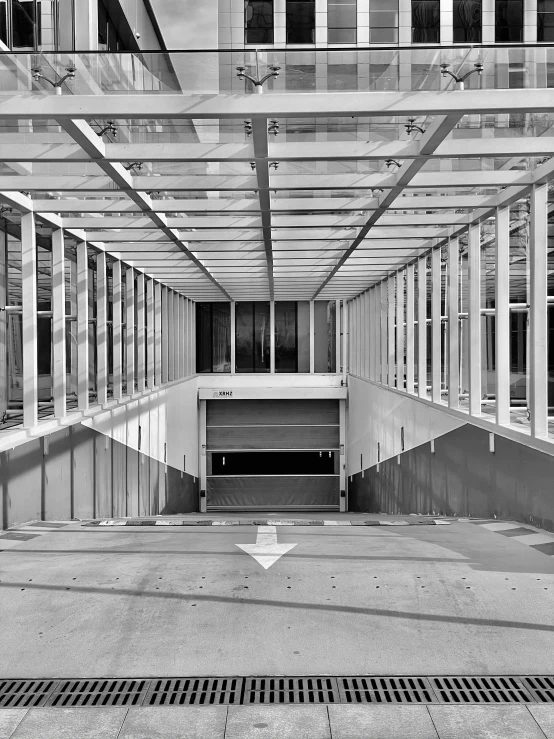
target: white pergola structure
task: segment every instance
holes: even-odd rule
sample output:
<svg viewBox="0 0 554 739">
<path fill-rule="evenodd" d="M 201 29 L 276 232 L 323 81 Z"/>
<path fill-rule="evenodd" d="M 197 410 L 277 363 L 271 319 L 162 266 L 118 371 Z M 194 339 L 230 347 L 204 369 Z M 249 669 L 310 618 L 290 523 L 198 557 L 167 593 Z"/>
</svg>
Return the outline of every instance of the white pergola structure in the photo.
<svg viewBox="0 0 554 739">
<path fill-rule="evenodd" d="M 125 94 L 95 95 L 11 94 L 0 97 L 0 122 L 46 121 L 60 133 L 57 137 L 34 132 L 19 137 L 6 132 L 0 135 L 0 159 L 6 164 L 0 178 L 0 201 L 21 213 L 24 353 L 24 426 L 37 425 L 35 373 L 26 368 L 36 366 L 35 221 L 53 227 L 53 367 L 63 367 L 63 281 L 55 271 L 64 233 L 98 251 L 98 382 L 100 403 L 107 397 L 105 255 L 115 260 L 113 302 L 122 299 L 118 279 L 122 268 L 140 273 L 136 296 L 128 280 L 127 308 L 130 326 L 136 301 L 140 325 L 136 335 L 114 324 L 114 398 L 121 395 L 121 345 L 126 340 L 128 353 L 138 342 L 138 392 L 144 389 L 146 375 L 150 387 L 192 373 L 194 301 L 343 301 L 343 332 L 349 331 L 349 370 L 353 374 L 441 404 L 445 355 L 447 359 L 448 406 L 458 410 L 462 401 L 460 320 L 467 325 L 469 414 L 482 415 L 482 316 L 495 314 L 496 424 L 510 424 L 510 207 L 528 196 L 530 200 L 529 298 L 515 308 L 527 312 L 530 331 L 527 396 L 531 436 L 541 439 L 548 436 L 548 266 L 548 184 L 554 175 L 553 97 L 550 89 L 464 90 L 418 92 L 280 92 L 276 94 Z M 113 121 L 119 127 L 154 118 L 157 125 L 186 123 L 235 131 L 233 136 L 216 141 L 117 143 L 100 138 L 90 121 Z M 495 308 L 483 305 L 481 282 L 481 226 L 493 218 L 495 225 Z M 311 122 L 313 140 L 290 141 L 285 134 L 290 123 Z M 368 122 L 369 140 L 339 135 L 348 120 Z M 541 116 L 540 136 L 531 127 L 512 129 L 508 121 L 513 116 Z M 465 287 L 460 273 L 459 242 L 467 238 L 469 270 Z M 64 415 L 65 393 L 60 376 L 54 384 L 54 413 Z M 86 369 L 82 369 L 78 407 L 87 408 Z M 431 317 L 427 316 L 427 265 L 431 260 Z M 87 305 L 79 303 L 82 336 L 86 336 Z M 423 130 L 407 133 L 404 125 L 412 117 Z M 187 348 L 180 338 L 185 324 L 191 337 Z M 149 366 L 145 372 L 144 346 L 150 342 Z M 427 378 L 429 355 L 432 359 L 430 384 Z M 87 358 L 78 354 L 82 368 L 87 368 Z M 441 325 L 448 325 L 443 346 Z M 446 313 L 441 307 L 446 284 Z M 143 331 L 147 312 L 149 333 Z M 467 307 L 460 299 L 467 291 Z"/>
</svg>

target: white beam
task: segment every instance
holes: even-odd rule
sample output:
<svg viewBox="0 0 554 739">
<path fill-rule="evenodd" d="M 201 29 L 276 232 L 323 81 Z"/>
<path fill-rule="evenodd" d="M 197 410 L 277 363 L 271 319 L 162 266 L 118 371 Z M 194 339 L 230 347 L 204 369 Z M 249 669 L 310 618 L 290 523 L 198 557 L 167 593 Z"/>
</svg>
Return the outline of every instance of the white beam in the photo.
<svg viewBox="0 0 554 739">
<path fill-rule="evenodd" d="M 400 270 L 396 276 L 396 283 L 397 287 L 396 294 L 396 366 L 397 370 L 396 375 L 396 388 L 400 390 L 405 390 L 404 346 L 405 348 L 404 329 L 404 302 L 405 298 L 404 285 L 404 280 L 405 270 Z"/>
<path fill-rule="evenodd" d="M 147 326 L 147 336 L 146 340 L 147 352 L 147 387 L 152 390 L 155 386 L 155 299 L 154 292 L 155 284 L 153 279 L 146 279 L 146 304 Z"/>
<path fill-rule="evenodd" d="M 154 386 L 158 387 L 163 383 L 162 376 L 163 376 L 162 369 L 162 285 L 158 282 L 154 282 L 154 364 L 155 368 L 154 377 Z"/>
<path fill-rule="evenodd" d="M 397 371 L 397 364 L 395 354 L 396 349 L 395 340 L 396 306 L 396 276 L 392 275 L 387 279 L 388 290 L 387 294 L 388 316 L 388 383 L 389 387 L 395 387 L 395 378 Z"/>
<path fill-rule="evenodd" d="M 414 345 L 414 302 L 415 298 L 414 283 L 414 263 L 412 262 L 407 266 L 406 279 L 406 393 L 414 394 L 414 364 L 415 360 Z"/>
<path fill-rule="evenodd" d="M 427 257 L 423 256 L 418 259 L 418 397 L 427 399 Z"/>
<path fill-rule="evenodd" d="M 457 237 L 449 240 L 448 249 L 448 372 L 448 404 L 450 408 L 459 408 L 459 359 L 460 355 L 459 332 L 459 246 Z"/>
<path fill-rule="evenodd" d="M 480 224 L 470 226 L 468 240 L 468 286 L 468 309 L 469 355 L 469 411 L 471 415 L 481 415 L 481 299 L 480 295 L 481 269 Z"/>
<path fill-rule="evenodd" d="M 113 344 L 112 348 L 113 366 L 113 395 L 114 399 L 120 399 L 123 394 L 122 390 L 123 378 L 123 336 L 122 315 L 123 295 L 122 272 L 122 264 L 119 260 L 112 262 L 112 338 Z"/>
<path fill-rule="evenodd" d="M 77 282 L 76 286 L 77 298 L 77 367 L 78 371 L 77 384 L 78 408 L 86 411 L 89 407 L 89 284 L 88 249 L 86 241 L 77 245 L 76 255 L 77 261 Z"/>
<path fill-rule="evenodd" d="M 432 345 L 431 350 L 432 374 L 432 401 L 439 404 L 441 400 L 441 334 L 442 330 L 441 319 L 441 252 L 440 248 L 435 248 L 431 254 L 431 341 Z"/>
<path fill-rule="evenodd" d="M 22 286 L 22 331 L 23 353 L 23 427 L 32 428 L 38 424 L 38 397 L 37 336 L 38 332 L 37 301 L 37 255 L 35 218 L 33 213 L 24 213 L 21 218 L 21 264 Z"/>
<path fill-rule="evenodd" d="M 57 229 L 52 232 L 52 379 L 54 410 L 55 418 L 63 418 L 66 414 L 66 334 L 65 253 L 64 234 L 63 229 Z"/>
<path fill-rule="evenodd" d="M 135 392 L 135 300 L 134 269 L 127 266 L 125 274 L 125 294 L 126 298 L 125 307 L 125 321 L 126 325 L 125 334 L 126 358 L 126 375 L 127 395 L 133 395 Z"/>
<path fill-rule="evenodd" d="M 136 343 L 137 363 L 137 380 L 138 392 L 143 392 L 145 388 L 146 360 L 145 351 L 146 347 L 145 340 L 145 320 L 146 314 L 145 297 L 145 275 L 139 272 L 137 275 L 137 288 L 136 292 L 137 318 Z"/>
<path fill-rule="evenodd" d="M 510 320 L 510 213 L 509 208 L 497 209 L 495 221 L 495 355 L 496 377 L 496 422 L 501 425 L 510 424 L 510 345 L 511 341 Z"/>
<path fill-rule="evenodd" d="M 529 386 L 529 407 L 531 418 L 531 433 L 534 438 L 548 437 L 548 321 L 547 298 L 548 263 L 547 249 L 548 244 L 547 209 L 548 185 L 533 186 L 531 193 L 530 238 L 529 258 L 530 262 L 530 300 L 529 319 L 530 341 Z"/>
<path fill-rule="evenodd" d="M 106 253 L 98 253 L 96 264 L 97 279 L 96 312 L 96 334 L 97 356 L 97 385 L 98 403 L 102 405 L 108 402 L 108 328 L 107 324 L 108 316 L 108 287 L 106 257 Z"/>
</svg>

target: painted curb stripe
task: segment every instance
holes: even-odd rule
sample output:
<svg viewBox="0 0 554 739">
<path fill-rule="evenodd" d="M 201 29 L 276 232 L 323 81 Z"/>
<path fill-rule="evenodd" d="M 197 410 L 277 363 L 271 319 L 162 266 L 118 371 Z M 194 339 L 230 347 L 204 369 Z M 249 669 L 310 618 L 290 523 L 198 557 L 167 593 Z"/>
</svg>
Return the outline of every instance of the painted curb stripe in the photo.
<svg viewBox="0 0 554 739">
<path fill-rule="evenodd" d="M 202 521 L 162 521 L 142 520 L 124 521 L 108 520 L 84 522 L 82 526 L 231 526 L 242 525 L 263 526 L 267 525 L 276 526 L 328 526 L 332 525 L 343 526 L 410 526 L 433 525 L 450 525 L 452 521 L 436 520 L 430 520 L 409 522 L 405 521 L 376 521 L 372 520 L 366 521 L 362 520 L 350 521 L 311 521 L 307 520 L 277 521 L 271 520 L 242 521 L 214 521 L 210 520 Z"/>
</svg>

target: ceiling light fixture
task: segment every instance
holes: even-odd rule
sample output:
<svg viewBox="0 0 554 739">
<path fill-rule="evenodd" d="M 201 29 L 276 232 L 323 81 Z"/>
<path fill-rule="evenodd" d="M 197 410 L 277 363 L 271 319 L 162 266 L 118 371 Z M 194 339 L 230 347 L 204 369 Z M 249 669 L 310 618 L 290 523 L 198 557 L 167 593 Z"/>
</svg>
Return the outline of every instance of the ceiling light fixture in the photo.
<svg viewBox="0 0 554 739">
<path fill-rule="evenodd" d="M 441 69 L 441 74 L 444 78 L 447 74 L 452 77 L 456 83 L 456 90 L 464 90 L 464 83 L 467 78 L 476 72 L 481 77 L 483 70 L 483 64 L 480 62 L 476 62 L 474 65 L 474 69 L 470 71 L 464 75 L 460 77 L 456 75 L 449 70 L 450 64 L 448 63 L 443 63 L 440 65 Z"/>
<path fill-rule="evenodd" d="M 43 74 L 40 66 L 35 66 L 31 68 L 32 77 L 37 81 L 41 79 L 51 84 L 55 88 L 55 92 L 58 96 L 62 94 L 61 85 L 68 79 L 73 79 L 75 76 L 75 67 L 71 66 L 66 67 L 66 74 L 62 77 L 58 77 L 58 80 L 53 80 Z"/>
</svg>

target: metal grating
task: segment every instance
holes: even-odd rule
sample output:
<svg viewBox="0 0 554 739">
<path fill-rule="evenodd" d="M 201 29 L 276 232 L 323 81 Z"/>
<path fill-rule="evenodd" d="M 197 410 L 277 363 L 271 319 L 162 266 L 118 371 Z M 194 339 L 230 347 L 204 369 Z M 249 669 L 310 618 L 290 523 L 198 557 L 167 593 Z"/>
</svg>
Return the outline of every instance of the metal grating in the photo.
<svg viewBox="0 0 554 739">
<path fill-rule="evenodd" d="M 61 681 L 46 705 L 54 707 L 97 706 L 137 706 L 142 705 L 150 680 L 129 679 L 115 680 L 95 679 L 97 680 L 71 680 Z"/>
<path fill-rule="evenodd" d="M 0 680 L 0 708 L 30 707 L 43 707 L 57 684 L 55 680 Z"/>
<path fill-rule="evenodd" d="M 531 694 L 536 701 L 540 703 L 554 703 L 554 677 L 550 676 L 534 676 L 522 678 L 522 682 L 525 687 Z"/>
<path fill-rule="evenodd" d="M 338 681 L 341 703 L 410 703 L 415 704 L 438 703 L 427 678 L 420 677 L 339 677 Z"/>
<path fill-rule="evenodd" d="M 526 690 L 520 679 L 515 677 L 468 677 L 451 676 L 447 677 L 436 677 L 430 678 L 434 691 L 441 703 L 527 703 L 534 701 Z"/>
<path fill-rule="evenodd" d="M 241 704 L 243 678 L 184 678 L 182 679 L 164 679 L 152 680 L 144 705 L 153 706 L 194 705 L 220 705 Z"/>
<path fill-rule="evenodd" d="M 279 676 L 275 677 L 220 677 L 97 679 L 0 680 L 0 709 L 20 707 L 134 706 L 211 705 L 302 704 L 357 704 L 370 703 L 393 704 L 465 704 L 554 703 L 554 676 L 490 676 L 482 677 L 460 676 L 402 676 L 398 677 L 372 676 L 323 676 L 293 677 Z"/>
<path fill-rule="evenodd" d="M 303 704 L 336 703 L 340 702 L 336 678 L 328 677 L 255 677 L 246 679 L 243 704 Z"/>
</svg>

